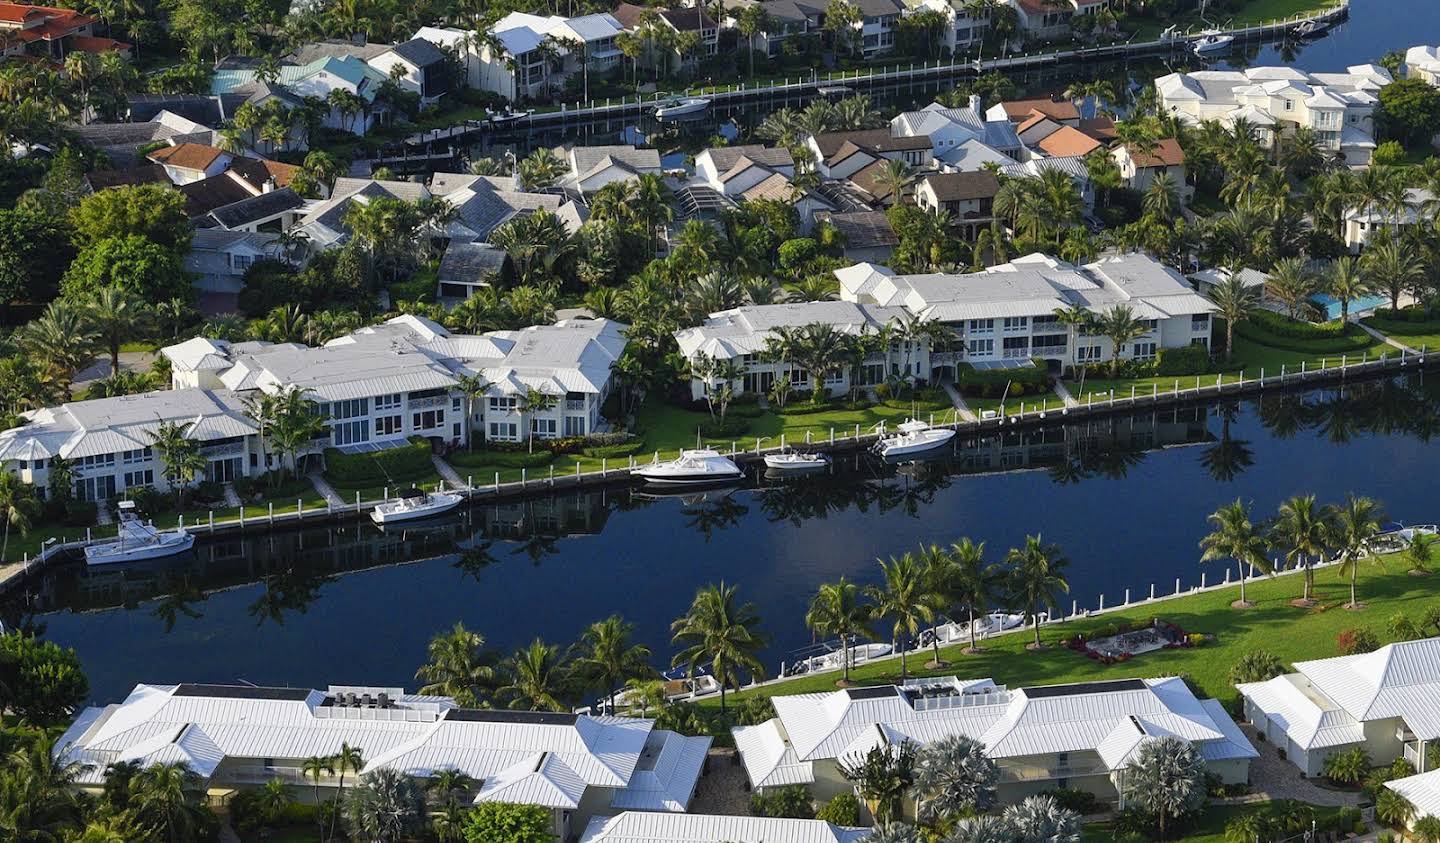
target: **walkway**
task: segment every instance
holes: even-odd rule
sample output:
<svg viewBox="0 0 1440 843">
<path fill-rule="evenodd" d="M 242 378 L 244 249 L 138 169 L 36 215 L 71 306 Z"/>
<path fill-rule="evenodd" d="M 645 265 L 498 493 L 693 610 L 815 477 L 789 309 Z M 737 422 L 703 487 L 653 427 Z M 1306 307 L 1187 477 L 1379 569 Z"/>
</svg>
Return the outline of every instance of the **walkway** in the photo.
<svg viewBox="0 0 1440 843">
<path fill-rule="evenodd" d="M 939 383 L 945 390 L 949 396 L 956 411 L 964 421 L 973 422 L 977 420 L 975 413 L 970 410 L 963 397 L 953 383 L 947 380 L 943 380 Z"/>
<path fill-rule="evenodd" d="M 437 455 L 431 454 L 431 460 L 437 472 L 451 488 L 466 488 L 467 486 L 464 479 L 458 473 L 450 464 Z"/>
<path fill-rule="evenodd" d="M 1235 798 L 1234 802 L 1255 802 L 1268 800 L 1293 799 L 1310 804 L 1329 807 L 1358 806 L 1361 793 L 1333 790 L 1322 787 L 1301 775 L 1300 770 L 1292 763 L 1280 758 L 1273 742 L 1256 740 L 1256 731 L 1247 724 L 1240 724 L 1242 731 L 1259 753 L 1259 757 L 1250 762 L 1250 781 L 1257 783 L 1254 792 L 1244 797 Z"/>
<path fill-rule="evenodd" d="M 329 504 L 336 505 L 344 505 L 345 501 L 325 479 L 319 471 L 312 471 L 307 476 L 316 490 Z"/>
<path fill-rule="evenodd" d="M 103 501 L 98 501 L 96 509 L 96 523 L 100 526 L 105 526 L 114 523 L 107 502 Z"/>
<path fill-rule="evenodd" d="M 1399 341 L 1381 333 L 1357 320 L 1352 322 L 1373 337 L 1403 351 L 1408 354 L 1420 354 L 1418 350 L 1404 344 Z"/>
<path fill-rule="evenodd" d="M 1080 407 L 1080 402 L 1072 396 L 1072 395 L 1064 385 L 1061 379 L 1057 378 L 1054 383 L 1054 391 L 1062 400 L 1066 407 Z"/>
</svg>

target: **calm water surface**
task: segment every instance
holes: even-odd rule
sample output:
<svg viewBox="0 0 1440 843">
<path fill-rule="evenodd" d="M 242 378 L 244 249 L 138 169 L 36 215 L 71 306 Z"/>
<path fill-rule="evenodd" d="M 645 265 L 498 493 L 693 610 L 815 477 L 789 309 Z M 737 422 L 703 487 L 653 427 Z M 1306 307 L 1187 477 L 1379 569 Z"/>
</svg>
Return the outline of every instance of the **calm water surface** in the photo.
<svg viewBox="0 0 1440 843">
<path fill-rule="evenodd" d="M 866 583 L 876 581 L 876 558 L 963 536 L 986 542 L 992 559 L 1036 531 L 1061 544 L 1073 561 L 1069 574 L 1075 600 L 1091 607 L 1102 592 L 1112 604 L 1130 587 L 1139 597 L 1151 584 L 1198 583 L 1197 547 L 1209 511 L 1240 496 L 1267 513 L 1288 495 L 1313 492 L 1332 502 L 1350 491 L 1380 497 L 1394 518 L 1411 522 L 1440 518 L 1434 479 L 1440 472 L 1440 451 L 1429 437 L 1440 429 L 1440 376 L 1410 380 L 1136 416 L 957 443 L 946 459 L 921 466 L 885 467 L 864 456 L 842 460 L 835 476 L 793 485 L 754 479 L 744 487 L 691 498 L 648 498 L 620 487 L 475 509 L 428 529 L 387 535 L 365 522 L 329 529 L 287 531 L 203 544 L 196 559 L 159 567 L 87 572 L 81 565 L 57 571 L 3 609 L 8 623 L 32 616 L 56 640 L 79 649 L 99 700 L 118 698 L 137 681 L 245 681 L 274 684 L 356 683 L 410 685 L 430 635 L 459 621 L 484 633 L 492 644 L 509 650 L 538 636 L 554 642 L 571 642 L 588 623 L 616 611 L 638 625 L 638 636 L 668 660 L 668 627 L 700 586 L 724 578 L 757 604 L 774 641 L 765 659 L 773 667 L 810 639 L 801 619 L 817 584 L 844 576 Z"/>
</svg>

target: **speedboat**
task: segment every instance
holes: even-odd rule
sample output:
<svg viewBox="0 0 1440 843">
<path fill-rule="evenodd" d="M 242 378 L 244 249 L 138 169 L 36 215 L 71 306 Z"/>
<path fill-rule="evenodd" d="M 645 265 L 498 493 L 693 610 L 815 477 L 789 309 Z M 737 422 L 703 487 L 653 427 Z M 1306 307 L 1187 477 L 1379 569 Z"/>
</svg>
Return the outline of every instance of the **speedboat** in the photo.
<svg viewBox="0 0 1440 843">
<path fill-rule="evenodd" d="M 661 673 L 662 691 L 665 700 L 672 702 L 713 694 L 719 692 L 719 682 L 705 669 L 700 669 L 692 676 L 686 675 L 686 668 L 678 667 Z M 615 712 L 636 708 L 642 704 L 641 692 L 634 688 L 626 687 L 616 691 L 614 697 Z M 606 712 L 610 704 L 609 696 L 596 701 L 593 711 Z"/>
<path fill-rule="evenodd" d="M 1387 553 L 1401 551 L 1419 536 L 1440 537 L 1440 526 L 1433 524 L 1404 525 L 1397 522 L 1385 525 L 1382 532 L 1375 536 L 1368 544 L 1368 549 L 1374 553 Z"/>
<path fill-rule="evenodd" d="M 1235 40 L 1235 36 L 1226 34 L 1219 30 L 1205 30 L 1192 44 L 1192 50 L 1198 55 L 1221 52 L 1229 49 Z"/>
<path fill-rule="evenodd" d="M 677 98 L 665 101 L 654 109 L 654 118 L 661 120 L 674 119 L 700 113 L 709 108 L 711 103 L 711 99 L 700 97 L 691 97 L 687 98 Z"/>
<path fill-rule="evenodd" d="M 847 650 L 835 642 L 824 646 L 834 648 L 824 653 L 799 660 L 792 664 L 785 666 L 784 675 L 795 675 L 842 669 Z M 851 667 L 888 655 L 893 651 L 891 645 L 880 643 L 856 643 L 848 647 L 848 656 Z"/>
<path fill-rule="evenodd" d="M 1293 36 L 1298 39 L 1305 39 L 1318 37 L 1326 32 L 1331 27 L 1331 19 L 1326 18 L 1324 19 L 1312 19 L 1301 22 L 1293 31 Z"/>
<path fill-rule="evenodd" d="M 975 639 L 984 638 L 1000 632 L 1017 628 L 1025 623 L 1025 614 L 996 611 L 977 618 L 971 624 L 964 621 L 941 624 L 931 629 L 922 630 L 919 643 L 923 646 L 931 646 L 937 638 L 940 644 L 965 643 L 971 640 L 972 625 Z M 1045 613 L 1041 613 L 1042 622 L 1049 618 Z"/>
<path fill-rule="evenodd" d="M 89 545 L 84 550 L 87 566 L 165 558 L 189 551 L 194 545 L 195 537 L 181 526 L 171 531 L 162 531 L 156 528 L 152 522 L 141 522 L 134 501 L 120 501 L 119 506 L 119 527 L 116 539 Z"/>
<path fill-rule="evenodd" d="M 877 453 L 886 458 L 895 458 L 928 451 L 949 442 L 955 435 L 954 429 L 932 427 L 924 422 L 910 419 L 897 426 L 897 433 L 887 435 L 882 428 L 880 432 L 880 438 L 874 447 Z"/>
<path fill-rule="evenodd" d="M 764 457 L 764 464 L 769 471 L 791 474 L 814 472 L 823 470 L 829 466 L 831 460 L 826 455 L 818 453 L 803 453 L 791 450 L 786 450 L 779 453 L 769 454 Z"/>
<path fill-rule="evenodd" d="M 635 468 L 631 473 L 651 483 L 673 485 L 718 483 L 743 478 L 743 472 L 732 460 L 711 449 L 681 450 L 679 457 L 673 460 L 660 461 L 657 453 L 655 458 L 650 464 Z"/>
<path fill-rule="evenodd" d="M 459 506 L 464 499 L 460 494 L 443 492 L 427 493 L 417 488 L 412 488 L 403 492 L 397 500 L 378 504 L 370 513 L 371 520 L 378 525 L 384 525 L 427 518 L 448 512 Z"/>
<path fill-rule="evenodd" d="M 516 111 L 508 107 L 502 112 L 492 112 L 487 108 L 487 113 L 488 117 L 487 122 L 492 126 L 506 126 L 520 121 L 528 117 L 532 114 L 532 110 Z"/>
</svg>

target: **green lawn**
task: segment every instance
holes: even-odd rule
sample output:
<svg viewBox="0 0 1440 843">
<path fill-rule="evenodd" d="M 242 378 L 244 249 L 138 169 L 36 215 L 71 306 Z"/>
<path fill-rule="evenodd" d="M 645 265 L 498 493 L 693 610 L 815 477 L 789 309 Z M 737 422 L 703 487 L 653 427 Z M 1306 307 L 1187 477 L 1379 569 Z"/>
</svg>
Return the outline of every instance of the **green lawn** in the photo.
<svg viewBox="0 0 1440 843">
<path fill-rule="evenodd" d="M 1232 703 L 1237 696 L 1227 674 L 1241 655 L 1256 649 L 1270 650 L 1285 663 L 1336 656 L 1336 634 L 1349 627 L 1368 626 L 1384 641 L 1389 640 L 1388 619 L 1401 612 L 1418 621 L 1424 609 L 1440 603 L 1436 576 L 1409 576 L 1401 559 L 1391 556 L 1361 569 L 1358 594 L 1367 607 L 1355 612 L 1340 607 L 1348 598 L 1348 583 L 1341 580 L 1335 567 L 1316 571 L 1317 609 L 1302 609 L 1289 603 L 1301 593 L 1302 579 L 1299 575 L 1257 579 L 1247 586 L 1247 597 L 1257 605 L 1244 611 L 1229 607 L 1239 594 L 1235 586 L 1170 599 L 1043 628 L 1042 638 L 1053 646 L 1065 637 L 1125 620 L 1140 626 L 1159 616 L 1187 631 L 1214 635 L 1217 639 L 1200 647 L 1165 650 L 1142 655 L 1127 662 L 1103 666 L 1070 649 L 1056 645 L 1038 652 L 1025 649 L 1034 632 L 1024 631 L 990 639 L 983 654 L 964 655 L 959 645 L 942 649 L 942 657 L 951 662 L 950 668 L 929 672 L 922 667 L 928 656 L 911 655 L 908 666 L 912 675 L 937 674 L 992 678 L 1001 684 L 1024 686 L 1110 679 L 1187 675 L 1205 694 Z M 768 695 L 831 691 L 839 674 L 810 675 L 740 693 Z M 878 684 L 898 679 L 900 666 L 898 658 L 858 666 L 851 676 L 863 684 Z M 704 700 L 705 705 L 718 705 L 718 698 Z"/>
<path fill-rule="evenodd" d="M 1269 803 L 1238 805 L 1219 805 L 1208 807 L 1195 824 L 1179 839 L 1180 843 L 1227 843 L 1224 832 L 1225 825 L 1235 818 L 1253 813 L 1266 813 L 1270 808 Z M 1083 843 L 1109 843 L 1115 839 L 1115 834 L 1109 823 L 1092 823 L 1084 827 Z M 1335 808 L 1315 807 L 1315 819 L 1322 823 L 1330 816 L 1338 812 Z"/>
<path fill-rule="evenodd" d="M 1231 26 L 1241 26 L 1288 18 L 1298 15 L 1318 12 L 1332 7 L 1336 4 L 1327 0 L 1250 0 L 1245 7 L 1235 14 Z"/>
<path fill-rule="evenodd" d="M 393 497 L 397 492 L 412 486 L 427 490 L 434 490 L 443 480 L 437 472 L 432 471 L 421 476 L 396 483 L 355 486 L 347 486 L 331 481 L 332 488 L 348 503 L 354 503 L 356 492 L 360 493 L 362 501 L 373 501 L 381 499 L 387 491 Z M 324 501 L 321 497 L 319 505 L 324 507 Z"/>
</svg>

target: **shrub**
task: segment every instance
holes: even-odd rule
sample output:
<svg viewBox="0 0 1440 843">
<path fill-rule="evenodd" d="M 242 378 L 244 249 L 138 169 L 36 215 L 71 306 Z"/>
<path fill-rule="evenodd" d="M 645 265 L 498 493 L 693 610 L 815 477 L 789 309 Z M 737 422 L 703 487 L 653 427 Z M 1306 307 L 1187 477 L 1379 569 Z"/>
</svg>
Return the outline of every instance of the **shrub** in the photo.
<svg viewBox="0 0 1440 843">
<path fill-rule="evenodd" d="M 409 301 L 433 301 L 437 287 L 437 280 L 435 272 L 430 270 L 422 270 L 415 272 L 409 279 L 394 282 L 389 286 L 390 298 L 392 302 Z"/>
<path fill-rule="evenodd" d="M 701 423 L 700 430 L 702 436 L 710 438 L 737 438 L 744 435 L 749 429 L 749 422 L 742 418 L 731 418 L 727 417 L 723 422 L 706 420 Z"/>
<path fill-rule="evenodd" d="M 1375 341 L 1357 326 L 1337 322 L 1311 323 L 1291 319 L 1283 315 L 1264 310 L 1255 310 L 1247 319 L 1235 324 L 1235 335 L 1260 344 L 1304 353 L 1339 354 L 1359 352 L 1369 348 Z"/>
<path fill-rule="evenodd" d="M 1405 154 L 1404 146 L 1399 141 L 1389 140 L 1378 145 L 1372 153 L 1372 166 L 1389 166 L 1399 164 L 1404 160 Z"/>
<path fill-rule="evenodd" d="M 62 522 L 65 526 L 88 526 L 95 523 L 97 516 L 98 508 L 96 503 L 92 501 L 72 500 L 65 501 Z"/>
<path fill-rule="evenodd" d="M 1354 785 L 1362 782 L 1371 765 L 1370 759 L 1363 746 L 1356 746 L 1348 750 L 1333 753 L 1325 758 L 1323 767 L 1326 777 L 1338 784 Z"/>
<path fill-rule="evenodd" d="M 1337 636 L 1337 649 L 1340 655 L 1352 655 L 1373 652 L 1381 646 L 1377 636 L 1371 629 L 1364 627 L 1343 629 Z"/>
<path fill-rule="evenodd" d="M 151 518 L 166 512 L 173 508 L 174 501 L 172 497 L 159 491 L 152 486 L 141 486 L 128 489 L 126 493 L 129 499 L 135 503 L 137 511 L 142 517 Z"/>
<path fill-rule="evenodd" d="M 1044 361 L 1031 361 L 1036 364 L 1029 368 L 977 370 L 968 364 L 958 364 L 956 378 L 958 387 L 963 394 L 984 397 L 996 397 L 1003 393 L 1007 384 L 1012 385 L 1011 394 L 1016 394 L 1013 387 L 1049 389 L 1053 386 L 1053 380 L 1046 367 Z"/>
<path fill-rule="evenodd" d="M 608 458 L 627 457 L 639 453 L 645 446 L 645 442 L 639 439 L 627 443 L 612 445 L 604 445 L 584 448 L 583 453 L 586 457 L 595 458 Z"/>
<path fill-rule="evenodd" d="M 1285 673 L 1285 668 L 1274 654 L 1264 650 L 1254 650 L 1244 654 L 1230 670 L 1230 679 L 1232 684 L 1263 682 Z"/>
<path fill-rule="evenodd" d="M 554 821 L 549 809 L 537 805 L 494 802 L 483 802 L 470 809 L 465 818 L 462 833 L 467 843 L 550 843 L 554 838 L 552 831 Z"/>
<path fill-rule="evenodd" d="M 1058 788 L 1045 794 L 1051 796 L 1060 807 L 1084 815 L 1096 814 L 1108 809 L 1107 805 L 1094 794 L 1088 791 L 1071 788 Z"/>
<path fill-rule="evenodd" d="M 789 785 L 774 789 L 766 793 L 756 793 L 751 798 L 751 813 L 756 816 L 776 818 L 813 819 L 816 815 L 811 797 L 807 789 L 802 785 Z"/>
<path fill-rule="evenodd" d="M 818 402 L 806 401 L 791 401 L 778 411 L 783 415 L 804 415 L 824 412 L 834 409 L 834 405 L 827 401 Z"/>
<path fill-rule="evenodd" d="M 914 407 L 916 411 L 928 411 L 949 410 L 953 409 L 953 404 L 948 395 L 943 388 L 922 388 L 914 391 Z M 909 391 L 895 395 L 883 401 L 886 406 L 899 409 L 911 409 L 912 403 Z"/>
<path fill-rule="evenodd" d="M 1188 646 L 1195 647 L 1203 646 L 1206 642 L 1206 636 L 1202 633 L 1190 633 L 1185 637 L 1185 641 Z"/>
<path fill-rule="evenodd" d="M 859 803 L 857 798 L 853 793 L 843 792 L 838 794 L 816 813 L 815 818 L 836 825 L 846 827 L 859 826 Z"/>
<path fill-rule="evenodd" d="M 331 447 L 324 451 L 327 479 L 340 486 L 351 487 L 394 484 L 411 481 L 428 475 L 434 470 L 431 460 L 431 446 L 425 438 L 416 436 L 411 438 L 406 445 L 372 453 L 348 454 Z"/>
<path fill-rule="evenodd" d="M 1208 349 L 1202 346 L 1187 346 L 1178 348 L 1163 348 L 1159 350 L 1156 363 L 1156 374 L 1163 376 L 1197 375 L 1206 373 L 1210 366 L 1210 358 Z"/>
<path fill-rule="evenodd" d="M 547 465 L 555 459 L 556 454 L 547 449 L 540 449 L 535 452 L 500 450 L 487 447 L 470 451 L 454 451 L 445 458 L 457 467 L 468 468 L 486 468 L 493 467 L 517 469 L 522 468 L 532 468 Z"/>
</svg>

